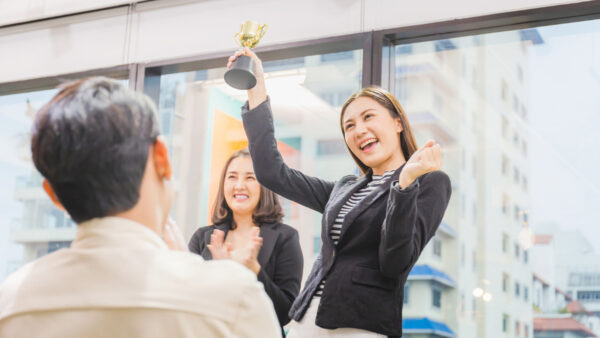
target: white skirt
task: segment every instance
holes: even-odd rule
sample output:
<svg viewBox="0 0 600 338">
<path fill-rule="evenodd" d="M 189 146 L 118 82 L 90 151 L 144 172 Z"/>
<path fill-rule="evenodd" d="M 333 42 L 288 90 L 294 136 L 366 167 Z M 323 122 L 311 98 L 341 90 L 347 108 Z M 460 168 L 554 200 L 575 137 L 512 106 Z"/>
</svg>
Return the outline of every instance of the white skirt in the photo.
<svg viewBox="0 0 600 338">
<path fill-rule="evenodd" d="M 290 325 L 290 331 L 286 338 L 302 338 L 325 337 L 365 338 L 386 338 L 387 336 L 360 329 L 350 328 L 326 329 L 319 327 L 315 324 L 318 306 L 321 298 L 319 297 L 313 297 L 307 310 L 300 322 L 293 321 Z"/>
</svg>

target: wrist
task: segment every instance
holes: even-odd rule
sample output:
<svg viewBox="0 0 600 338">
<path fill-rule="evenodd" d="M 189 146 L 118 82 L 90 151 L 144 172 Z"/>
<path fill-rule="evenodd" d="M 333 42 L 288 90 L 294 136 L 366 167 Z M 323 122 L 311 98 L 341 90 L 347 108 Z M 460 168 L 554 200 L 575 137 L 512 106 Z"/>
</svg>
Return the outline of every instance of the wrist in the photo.
<svg viewBox="0 0 600 338">
<path fill-rule="evenodd" d="M 247 267 L 252 271 L 257 275 L 258 275 L 261 269 L 261 265 L 256 261 L 254 261 Z"/>
<path fill-rule="evenodd" d="M 398 184 L 400 187 L 400 188 L 404 189 L 411 185 L 414 182 L 415 178 L 409 173 L 401 173 L 400 178 L 399 176 Z"/>
</svg>

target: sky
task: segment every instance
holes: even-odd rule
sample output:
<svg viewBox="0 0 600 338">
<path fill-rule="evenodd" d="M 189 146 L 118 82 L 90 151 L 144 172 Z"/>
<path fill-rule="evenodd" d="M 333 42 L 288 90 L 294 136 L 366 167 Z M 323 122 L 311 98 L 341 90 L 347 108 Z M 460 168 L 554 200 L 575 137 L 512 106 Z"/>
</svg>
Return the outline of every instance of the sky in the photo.
<svg viewBox="0 0 600 338">
<path fill-rule="evenodd" d="M 596 254 L 600 254 L 600 177 L 598 173 L 600 163 L 600 20 L 538 28 L 545 43 L 534 47 L 529 60 L 531 122 L 531 156 L 532 220 L 534 232 L 543 232 L 546 224 L 552 223 L 564 230 L 579 230 L 594 245 Z"/>
</svg>

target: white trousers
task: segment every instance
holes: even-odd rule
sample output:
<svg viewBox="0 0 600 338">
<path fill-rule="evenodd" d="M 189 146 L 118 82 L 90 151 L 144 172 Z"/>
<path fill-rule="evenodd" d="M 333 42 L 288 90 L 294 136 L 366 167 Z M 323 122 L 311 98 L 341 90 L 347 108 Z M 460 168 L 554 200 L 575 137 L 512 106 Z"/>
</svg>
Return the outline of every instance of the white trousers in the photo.
<svg viewBox="0 0 600 338">
<path fill-rule="evenodd" d="M 300 322 L 293 321 L 290 327 L 290 331 L 286 338 L 303 338 L 326 337 L 364 338 L 386 338 L 387 336 L 360 329 L 350 328 L 326 329 L 319 327 L 315 324 L 318 306 L 321 298 L 319 297 L 313 297 L 309 306 L 304 316 Z"/>
</svg>

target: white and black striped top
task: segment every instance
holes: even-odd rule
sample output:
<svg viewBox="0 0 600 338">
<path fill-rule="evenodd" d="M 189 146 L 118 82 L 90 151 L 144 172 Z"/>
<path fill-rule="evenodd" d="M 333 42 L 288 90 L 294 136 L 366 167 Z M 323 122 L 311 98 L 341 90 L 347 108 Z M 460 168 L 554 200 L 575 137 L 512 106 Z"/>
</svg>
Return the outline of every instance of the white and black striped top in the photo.
<svg viewBox="0 0 600 338">
<path fill-rule="evenodd" d="M 345 202 L 336 218 L 332 228 L 329 234 L 335 245 L 337 245 L 339 241 L 343 223 L 345 216 L 367 196 L 374 191 L 376 187 L 384 183 L 394 172 L 394 170 L 390 171 L 386 171 L 383 175 L 372 175 L 372 180 L 364 187 L 357 191 Z M 322 293 L 325 283 L 325 277 L 319 285 L 315 293 L 315 297 L 320 297 Z"/>
</svg>

